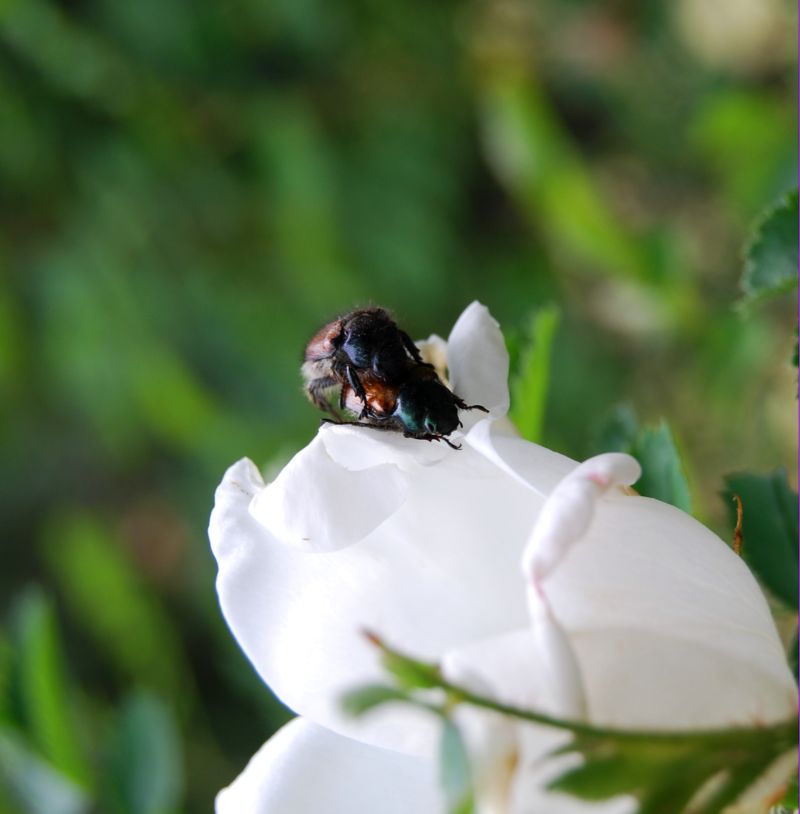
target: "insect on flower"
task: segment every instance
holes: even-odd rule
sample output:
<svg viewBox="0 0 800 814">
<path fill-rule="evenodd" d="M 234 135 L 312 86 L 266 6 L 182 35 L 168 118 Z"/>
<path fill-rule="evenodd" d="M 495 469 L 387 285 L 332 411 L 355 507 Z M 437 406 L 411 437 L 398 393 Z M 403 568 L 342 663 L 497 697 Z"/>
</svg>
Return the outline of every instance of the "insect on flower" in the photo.
<svg viewBox="0 0 800 814">
<path fill-rule="evenodd" d="M 431 441 L 443 441 L 453 448 L 460 448 L 446 438 L 462 424 L 458 416 L 458 410 L 488 410 L 480 405 L 468 405 L 442 382 L 433 366 L 423 361 L 418 349 L 407 333 L 396 324 L 387 311 L 381 308 L 367 308 L 353 311 L 327 324 L 314 335 L 306 347 L 302 371 L 307 395 L 316 406 L 334 416 L 333 423 L 371 426 L 378 429 L 402 432 L 405 437 Z"/>
</svg>

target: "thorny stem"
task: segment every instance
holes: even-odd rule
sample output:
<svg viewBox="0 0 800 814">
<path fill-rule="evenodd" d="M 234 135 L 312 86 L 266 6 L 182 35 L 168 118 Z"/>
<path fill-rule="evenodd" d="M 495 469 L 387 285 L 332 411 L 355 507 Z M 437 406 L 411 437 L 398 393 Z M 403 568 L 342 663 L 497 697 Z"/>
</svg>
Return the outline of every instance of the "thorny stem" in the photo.
<svg viewBox="0 0 800 814">
<path fill-rule="evenodd" d="M 732 499 L 736 502 L 737 510 L 737 514 L 736 525 L 734 530 L 733 549 L 736 554 L 741 556 L 743 540 L 742 523 L 743 525 L 743 504 L 739 494 L 734 494 Z"/>
</svg>

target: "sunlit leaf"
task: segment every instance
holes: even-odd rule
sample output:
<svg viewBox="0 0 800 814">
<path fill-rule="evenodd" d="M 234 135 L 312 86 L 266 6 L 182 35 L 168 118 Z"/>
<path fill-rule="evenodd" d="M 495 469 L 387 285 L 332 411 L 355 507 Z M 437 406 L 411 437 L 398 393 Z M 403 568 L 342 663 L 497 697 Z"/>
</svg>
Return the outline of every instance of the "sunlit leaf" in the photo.
<svg viewBox="0 0 800 814">
<path fill-rule="evenodd" d="M 34 753 L 18 734 L 2 726 L 0 730 L 0 784 L 6 788 L 9 797 L 16 800 L 25 814 L 83 814 L 90 810 L 90 801 L 83 790 L 71 780 Z"/>
<path fill-rule="evenodd" d="M 0 726 L 8 725 L 12 718 L 12 705 L 11 698 L 13 678 L 12 676 L 13 662 L 13 653 L 11 645 L 4 631 L 0 630 Z"/>
<path fill-rule="evenodd" d="M 13 610 L 13 630 L 16 649 L 15 667 L 18 690 L 23 704 L 24 725 L 37 749 L 56 769 L 80 785 L 88 785 L 89 771 L 83 755 L 83 747 L 78 736 L 77 721 L 72 713 L 68 688 L 65 675 L 55 614 L 52 605 L 40 591 L 31 589 L 20 598 Z"/>
<path fill-rule="evenodd" d="M 798 779 L 795 774 L 790 780 L 783 796 L 778 805 L 791 809 L 798 810 Z"/>
<path fill-rule="evenodd" d="M 530 441 L 537 442 L 541 440 L 547 400 L 550 372 L 551 349 L 559 322 L 559 309 L 551 305 L 537 311 L 531 319 L 529 343 L 521 353 L 515 375 L 511 383 L 511 403 L 510 416 L 522 436 Z"/>
</svg>

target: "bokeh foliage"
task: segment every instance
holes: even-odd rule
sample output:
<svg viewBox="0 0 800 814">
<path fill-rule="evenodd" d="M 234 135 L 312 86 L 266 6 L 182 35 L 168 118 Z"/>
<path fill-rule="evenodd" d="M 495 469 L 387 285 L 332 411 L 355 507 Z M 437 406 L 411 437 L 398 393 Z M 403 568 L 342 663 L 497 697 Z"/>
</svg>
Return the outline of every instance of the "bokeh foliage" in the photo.
<svg viewBox="0 0 800 814">
<path fill-rule="evenodd" d="M 755 0 L 708 22 L 703 0 L 670 3 L 495 0 L 468 2 L 289 1 L 7 0 L 0 5 L 0 433 L 4 569 L 0 569 L 0 749 L 2 810 L 77 812 L 92 804 L 122 814 L 209 810 L 210 800 L 288 714 L 268 695 L 228 635 L 216 606 L 205 524 L 224 467 L 244 454 L 266 466 L 284 460 L 316 431 L 317 417 L 300 393 L 297 369 L 304 340 L 333 314 L 370 301 L 390 307 L 414 337 L 445 332 L 468 301 L 480 298 L 501 321 L 521 370 L 521 422 L 539 441 L 577 458 L 592 453 L 629 402 L 644 423 L 619 443 L 651 444 L 658 435 L 681 450 L 694 512 L 729 535 L 719 490 L 724 472 L 793 466 L 796 372 L 791 368 L 794 316 L 784 300 L 737 311 L 740 252 L 759 213 L 792 187 L 796 176 L 791 5 Z M 140 777 L 156 777 L 145 794 Z"/>
</svg>

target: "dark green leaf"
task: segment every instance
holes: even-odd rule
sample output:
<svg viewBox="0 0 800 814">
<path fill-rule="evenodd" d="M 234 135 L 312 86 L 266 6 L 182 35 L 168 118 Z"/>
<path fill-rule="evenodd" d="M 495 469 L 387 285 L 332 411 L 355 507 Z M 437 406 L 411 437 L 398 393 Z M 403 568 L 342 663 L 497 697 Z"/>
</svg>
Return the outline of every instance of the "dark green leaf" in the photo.
<svg viewBox="0 0 800 814">
<path fill-rule="evenodd" d="M 742 290 L 750 302 L 776 296 L 789 291 L 797 287 L 798 262 L 798 194 L 796 190 L 785 196 L 764 215 L 757 225 L 745 251 L 745 266 L 741 284 Z"/>
<path fill-rule="evenodd" d="M 461 733 L 452 721 L 444 717 L 440 743 L 441 780 L 447 802 L 449 814 L 472 814 L 474 807 L 469 758 Z"/>
<path fill-rule="evenodd" d="M 354 716 L 359 716 L 382 704 L 394 701 L 410 701 L 409 695 L 395 688 L 382 685 L 369 685 L 346 693 L 342 698 L 341 704 L 345 712 Z"/>
<path fill-rule="evenodd" d="M 685 760 L 686 747 L 680 744 L 632 743 L 617 742 L 613 739 L 589 739 L 578 736 L 573 743 L 560 752 L 575 752 L 583 756 L 584 762 L 579 766 L 567 771 L 550 784 L 551 788 L 567 792 L 584 799 L 597 801 L 621 794 L 632 793 L 640 794 L 660 784 L 665 777 L 671 777 L 670 765 Z"/>
<path fill-rule="evenodd" d="M 627 452 L 632 448 L 639 430 L 639 422 L 633 409 L 629 404 L 622 403 L 614 406 L 609 413 L 605 415 L 594 431 L 591 444 L 591 448 L 594 454 L 613 451 Z"/>
<path fill-rule="evenodd" d="M 38 750 L 57 769 L 81 785 L 88 785 L 89 773 L 78 737 L 76 723 L 72 717 L 55 616 L 51 603 L 39 590 L 33 589 L 23 595 L 14 608 L 13 627 L 17 648 L 16 664 L 17 682 L 23 708 L 24 724 Z"/>
<path fill-rule="evenodd" d="M 176 808 L 182 785 L 181 754 L 179 736 L 172 716 L 164 704 L 152 695 L 141 692 L 129 698 L 120 712 L 112 740 L 109 764 L 108 789 L 111 805 L 123 814 L 167 814 Z"/>
<path fill-rule="evenodd" d="M 662 421 L 659 425 L 640 428 L 634 410 L 628 404 L 619 404 L 611 411 L 595 431 L 592 446 L 594 452 L 618 451 L 632 454 L 641 464 L 643 473 L 635 488 L 640 494 L 670 503 L 687 512 L 691 511 L 691 498 L 682 462 L 668 425 Z"/>
<path fill-rule="evenodd" d="M 573 753 L 581 757 L 582 765 L 569 769 L 549 783 L 549 787 L 591 801 L 600 801 L 623 794 L 633 795 L 638 801 L 637 814 L 680 814 L 692 800 L 691 814 L 718 814 L 756 780 L 789 745 L 774 738 L 762 738 L 758 732 L 748 734 L 731 730 L 729 737 L 703 742 L 703 738 L 679 737 L 673 740 L 616 738 L 612 733 L 605 737 L 577 735 L 572 742 L 558 750 L 557 754 Z M 697 799 L 697 792 L 714 778 L 714 792 Z"/>
<path fill-rule="evenodd" d="M 72 781 L 34 753 L 15 732 L 0 727 L 0 784 L 7 788 L 8 795 L 17 801 L 27 814 L 81 814 L 89 810 L 89 801 L 84 792 Z"/>
<path fill-rule="evenodd" d="M 511 403 L 510 416 L 522 436 L 531 441 L 537 442 L 541 440 L 547 398 L 550 373 L 551 349 L 560 318 L 560 312 L 556 306 L 551 305 L 536 311 L 531 320 L 529 341 L 521 353 L 515 375 L 511 383 Z"/>
<path fill-rule="evenodd" d="M 735 512 L 732 496 L 737 495 L 741 498 L 743 506 L 742 526 L 743 538 L 742 555 L 767 588 L 778 598 L 792 608 L 798 608 L 797 570 L 798 511 L 797 494 L 790 487 L 784 470 L 778 470 L 770 474 L 762 475 L 743 473 L 730 475 L 725 478 L 725 499 L 734 518 Z"/>
<path fill-rule="evenodd" d="M 643 475 L 634 487 L 639 493 L 674 505 L 686 512 L 691 512 L 691 502 L 687 479 L 669 427 L 666 423 L 662 422 L 654 428 L 646 428 L 640 432 L 629 452 L 641 463 Z"/>
</svg>

